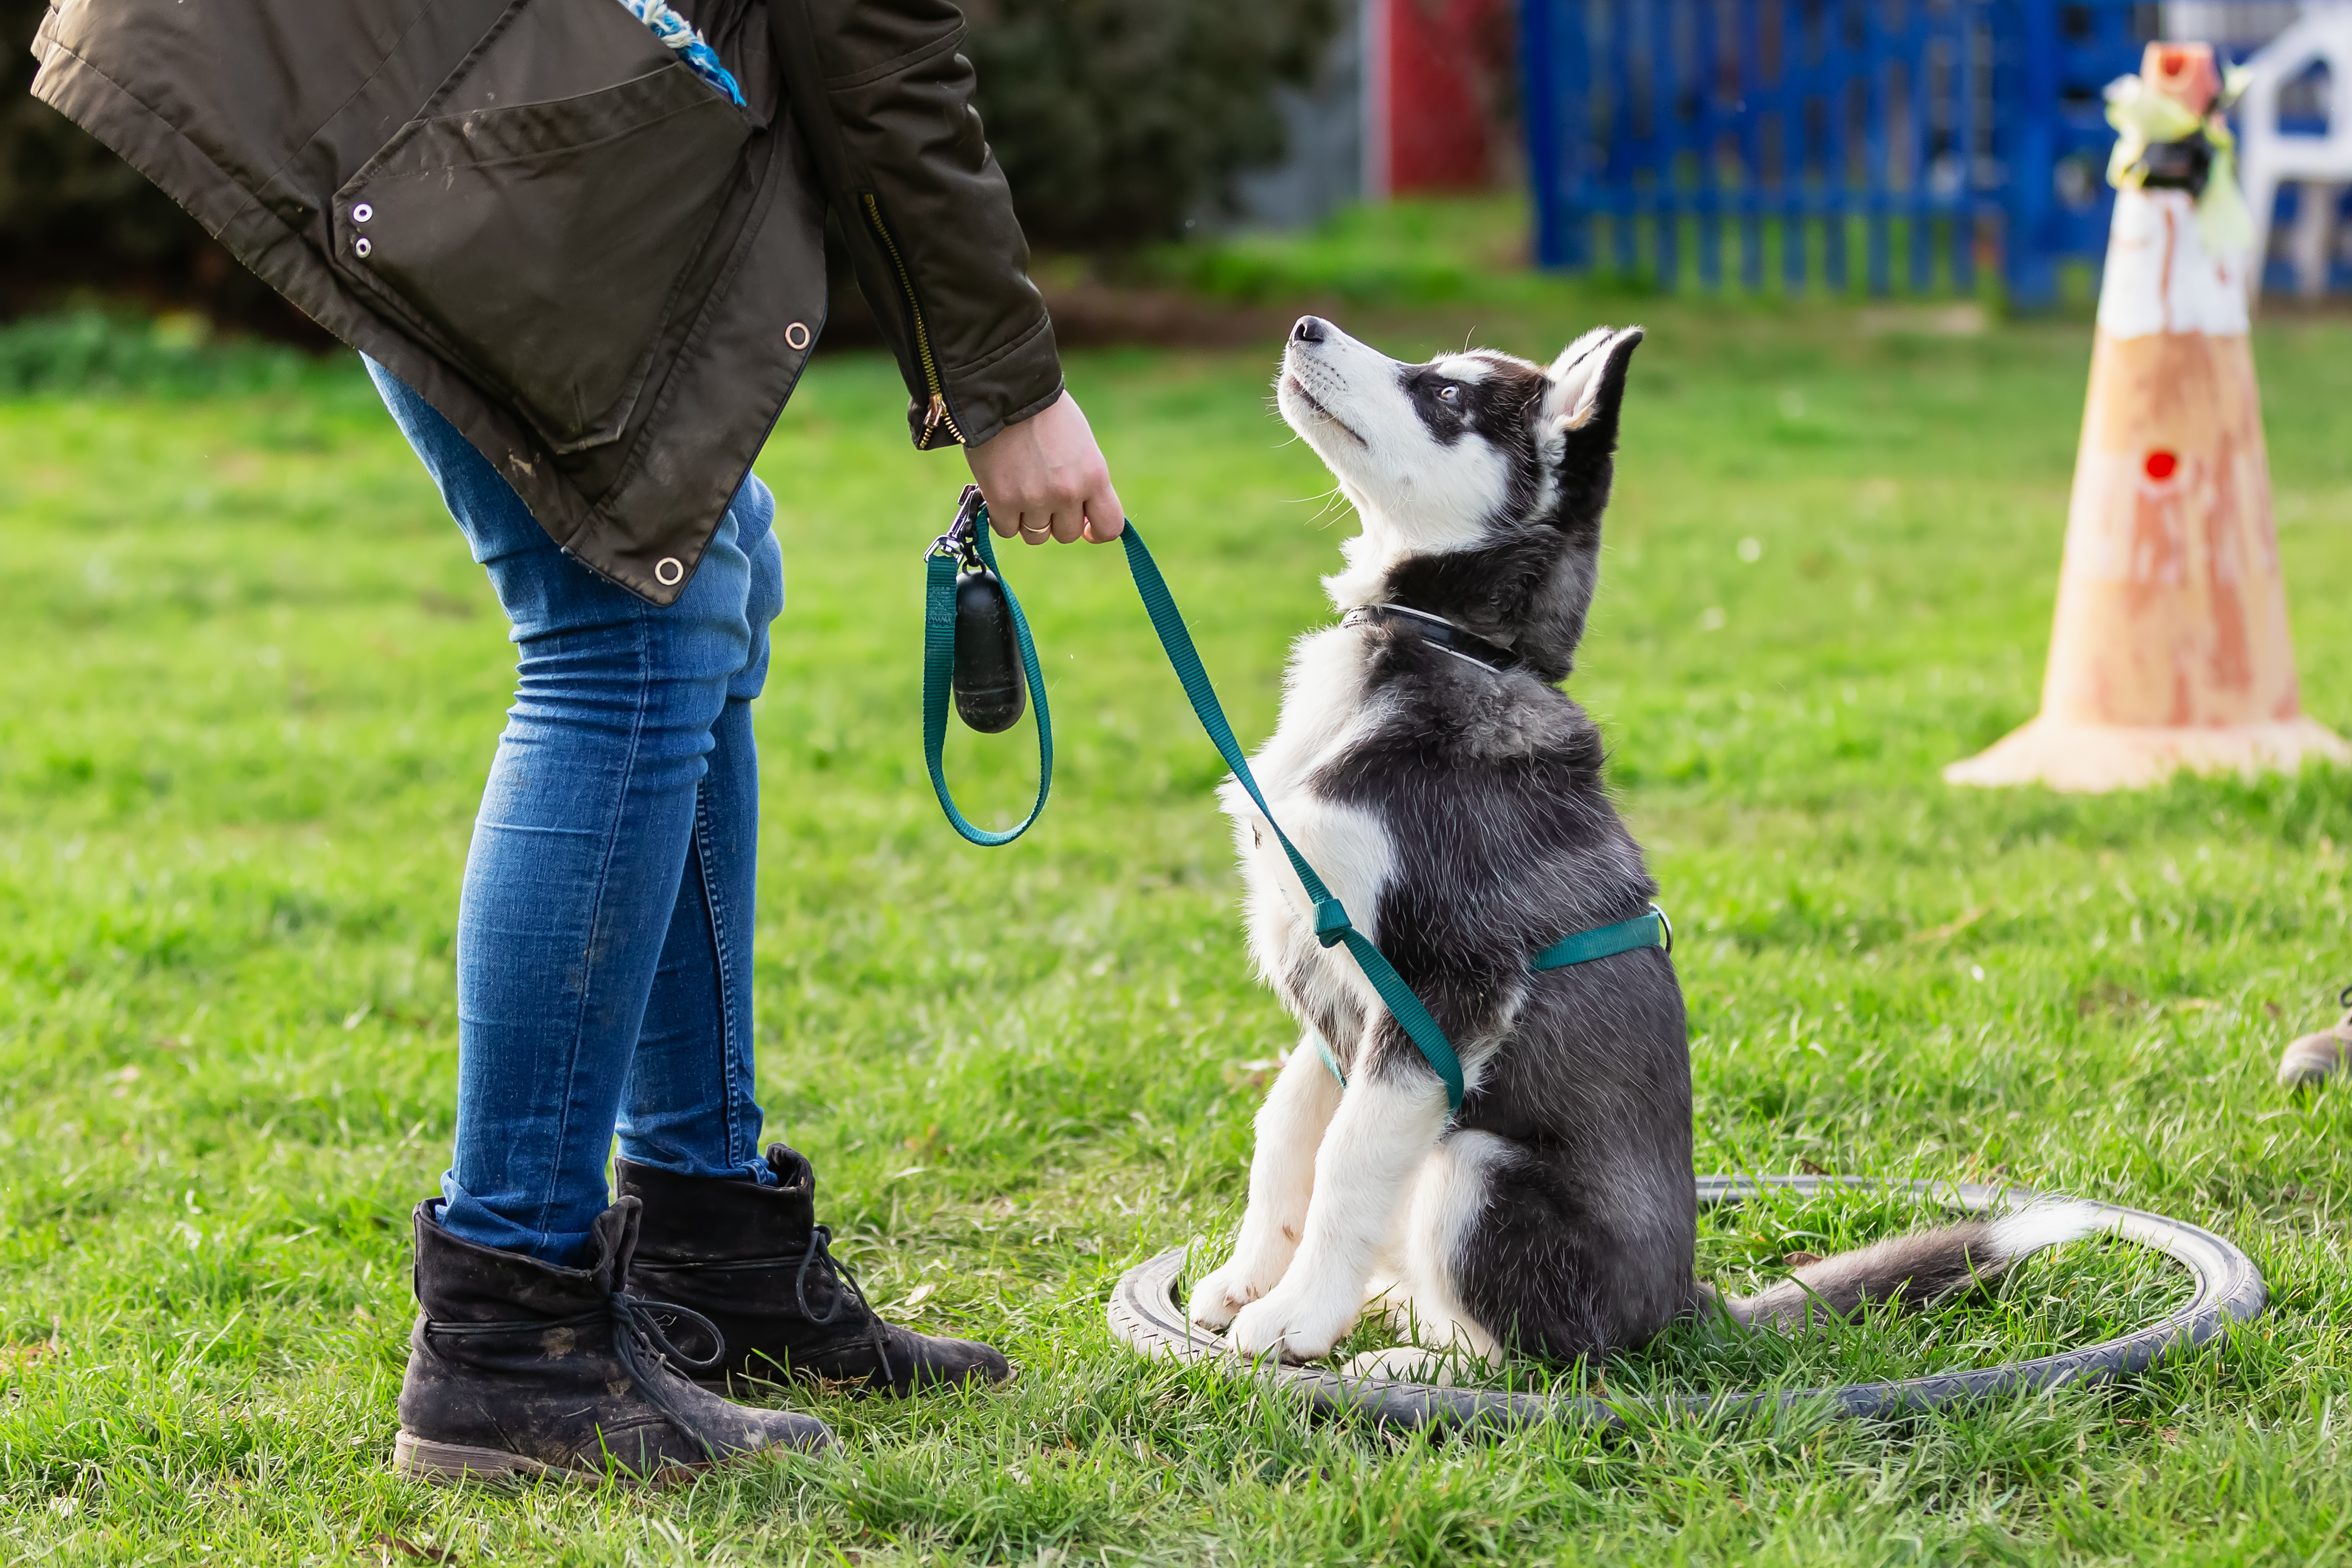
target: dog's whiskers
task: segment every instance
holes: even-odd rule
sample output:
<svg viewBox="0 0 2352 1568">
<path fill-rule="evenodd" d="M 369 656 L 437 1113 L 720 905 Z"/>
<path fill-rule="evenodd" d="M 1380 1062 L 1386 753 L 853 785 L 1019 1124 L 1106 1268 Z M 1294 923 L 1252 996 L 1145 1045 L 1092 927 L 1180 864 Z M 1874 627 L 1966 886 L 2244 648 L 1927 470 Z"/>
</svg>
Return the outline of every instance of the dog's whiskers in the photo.
<svg viewBox="0 0 2352 1568">
<path fill-rule="evenodd" d="M 1310 523 L 1318 526 L 1326 525 L 1335 513 L 1344 516 L 1349 505 L 1343 493 L 1336 485 L 1333 489 L 1324 494 L 1320 498 L 1321 504 Z"/>
</svg>

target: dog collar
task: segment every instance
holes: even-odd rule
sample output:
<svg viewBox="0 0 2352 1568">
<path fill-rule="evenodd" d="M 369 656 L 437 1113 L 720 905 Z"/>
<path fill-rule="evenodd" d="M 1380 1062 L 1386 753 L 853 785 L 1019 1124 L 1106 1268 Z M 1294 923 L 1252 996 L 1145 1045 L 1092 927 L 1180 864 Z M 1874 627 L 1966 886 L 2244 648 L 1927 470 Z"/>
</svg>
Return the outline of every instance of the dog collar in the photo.
<svg viewBox="0 0 2352 1568">
<path fill-rule="evenodd" d="M 1397 603 L 1360 605 L 1345 612 L 1341 626 L 1381 625 L 1406 625 L 1426 642 L 1454 655 L 1498 673 L 1518 667 L 1522 661 L 1513 651 L 1479 637 L 1433 614 Z"/>
</svg>

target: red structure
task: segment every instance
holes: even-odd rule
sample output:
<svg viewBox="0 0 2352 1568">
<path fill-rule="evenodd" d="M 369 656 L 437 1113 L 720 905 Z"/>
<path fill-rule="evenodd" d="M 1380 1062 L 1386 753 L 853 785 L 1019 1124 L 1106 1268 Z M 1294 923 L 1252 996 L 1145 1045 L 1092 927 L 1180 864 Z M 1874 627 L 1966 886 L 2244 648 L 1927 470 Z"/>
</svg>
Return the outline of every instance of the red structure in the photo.
<svg viewBox="0 0 2352 1568">
<path fill-rule="evenodd" d="M 1508 142 L 1500 110 L 1507 103 L 1514 44 L 1512 10 L 1507 0 L 1363 0 L 1369 49 L 1365 186 L 1367 196 L 1486 188 L 1498 177 L 1497 155 Z"/>
</svg>

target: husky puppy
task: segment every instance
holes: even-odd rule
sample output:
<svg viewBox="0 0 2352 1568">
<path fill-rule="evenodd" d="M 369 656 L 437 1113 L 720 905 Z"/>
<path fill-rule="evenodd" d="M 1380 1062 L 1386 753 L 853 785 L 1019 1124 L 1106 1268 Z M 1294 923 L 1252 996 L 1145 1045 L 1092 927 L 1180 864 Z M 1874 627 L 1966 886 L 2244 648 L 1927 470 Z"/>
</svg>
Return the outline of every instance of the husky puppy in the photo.
<svg viewBox="0 0 2352 1568">
<path fill-rule="evenodd" d="M 1451 1116 L 1444 1087 L 1346 952 L 1319 946 L 1305 892 L 1252 800 L 1231 780 L 1223 790 L 1245 873 L 1252 952 L 1305 1031 L 1258 1114 L 1247 1206 L 1231 1260 L 1197 1283 L 1188 1312 L 1244 1355 L 1327 1356 L 1372 1300 L 1421 1343 L 1355 1358 L 1350 1375 L 1417 1375 L 1512 1351 L 1560 1361 L 1637 1345 L 1715 1298 L 1696 1278 L 1692 1105 L 1683 997 L 1668 954 L 1654 946 L 1540 973 L 1528 960 L 1560 937 L 1643 915 L 1657 887 L 1602 786 L 1603 744 L 1595 723 L 1553 684 L 1569 675 L 1591 601 L 1628 368 L 1642 329 L 1596 328 L 1547 367 L 1484 350 L 1402 364 L 1310 316 L 1294 326 L 1276 388 L 1283 417 L 1327 463 L 1363 524 L 1327 589 L 1344 620 L 1296 643 L 1278 728 L 1252 763 L 1273 812 L 1348 911 L 1420 997 L 1462 1058 L 1467 1093 Z M 1740 1322 L 1792 1322 L 1878 1301 L 1926 1302 L 1998 1274 L 2027 1252 L 2091 1228 L 2085 1207 L 2063 1206 L 1902 1238 L 1812 1264 L 1758 1296 L 1721 1302 Z"/>
</svg>

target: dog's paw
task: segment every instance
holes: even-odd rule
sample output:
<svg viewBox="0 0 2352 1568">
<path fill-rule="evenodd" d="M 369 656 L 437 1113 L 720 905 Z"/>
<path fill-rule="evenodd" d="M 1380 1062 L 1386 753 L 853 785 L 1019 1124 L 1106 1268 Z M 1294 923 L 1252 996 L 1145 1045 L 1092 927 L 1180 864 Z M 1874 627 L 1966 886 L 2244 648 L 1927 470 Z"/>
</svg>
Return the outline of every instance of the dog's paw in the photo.
<svg viewBox="0 0 2352 1568">
<path fill-rule="evenodd" d="M 1192 1290 L 1187 1312 L 1192 1324 L 1218 1333 L 1225 1329 L 1244 1309 L 1264 1293 L 1262 1289 L 1251 1277 L 1251 1271 L 1237 1259 L 1211 1272 Z"/>
<path fill-rule="evenodd" d="M 1326 1292 L 1291 1291 L 1278 1286 L 1274 1291 L 1244 1308 L 1234 1318 L 1226 1336 L 1229 1348 L 1252 1360 L 1274 1352 L 1286 1361 L 1303 1362 L 1323 1358 L 1353 1326 L 1361 1308 L 1360 1292 L 1353 1290 L 1342 1296 Z"/>
</svg>

